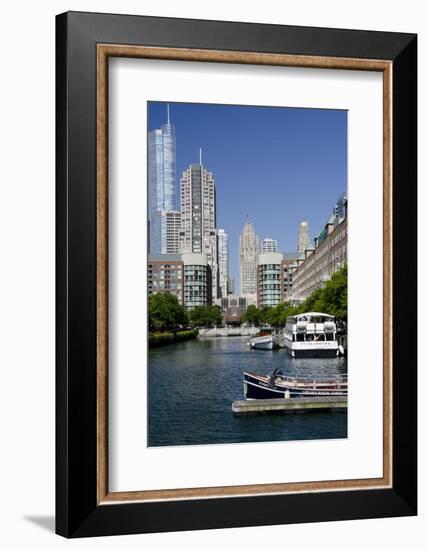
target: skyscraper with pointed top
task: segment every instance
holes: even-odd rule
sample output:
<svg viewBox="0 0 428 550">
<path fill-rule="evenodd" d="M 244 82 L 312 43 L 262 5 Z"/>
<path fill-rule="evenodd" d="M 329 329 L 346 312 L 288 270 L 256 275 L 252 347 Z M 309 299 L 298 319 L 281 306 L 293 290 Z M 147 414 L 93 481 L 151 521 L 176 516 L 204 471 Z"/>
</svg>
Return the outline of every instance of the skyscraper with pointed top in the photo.
<svg viewBox="0 0 428 550">
<path fill-rule="evenodd" d="M 247 219 L 244 225 L 244 227 L 240 236 L 240 295 L 255 295 L 257 291 L 257 265 L 259 250 L 259 238 L 256 234 L 253 224 Z"/>
<path fill-rule="evenodd" d="M 181 217 L 180 212 L 176 210 L 176 146 L 175 127 L 170 121 L 170 111 L 168 103 L 167 108 L 167 122 L 159 128 L 151 131 L 148 136 L 148 209 L 150 228 L 149 251 L 154 254 L 163 253 L 177 253 L 179 245 L 179 231 L 181 224 Z"/>
<path fill-rule="evenodd" d="M 180 237 L 180 253 L 197 253 L 206 254 L 212 277 L 212 300 L 218 299 L 219 293 L 218 242 L 216 224 L 216 193 L 214 176 L 202 165 L 202 153 L 200 149 L 199 154 L 199 164 L 192 164 L 183 172 L 180 181 L 181 226 Z"/>
</svg>

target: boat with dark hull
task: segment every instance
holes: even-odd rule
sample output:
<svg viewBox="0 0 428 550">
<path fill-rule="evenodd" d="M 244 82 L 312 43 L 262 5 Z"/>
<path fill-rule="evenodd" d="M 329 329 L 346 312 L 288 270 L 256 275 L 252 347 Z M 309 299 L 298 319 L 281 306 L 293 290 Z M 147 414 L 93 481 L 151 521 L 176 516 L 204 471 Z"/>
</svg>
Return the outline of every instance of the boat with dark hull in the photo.
<svg viewBox="0 0 428 550">
<path fill-rule="evenodd" d="M 270 374 L 266 375 L 258 374 L 251 372 L 244 372 L 244 395 L 246 399 L 265 399 L 284 398 L 288 397 L 292 398 L 323 397 L 347 396 L 348 386 L 347 375 L 338 375 L 334 377 L 304 376 L 284 375 L 281 370 L 276 369 Z"/>
</svg>

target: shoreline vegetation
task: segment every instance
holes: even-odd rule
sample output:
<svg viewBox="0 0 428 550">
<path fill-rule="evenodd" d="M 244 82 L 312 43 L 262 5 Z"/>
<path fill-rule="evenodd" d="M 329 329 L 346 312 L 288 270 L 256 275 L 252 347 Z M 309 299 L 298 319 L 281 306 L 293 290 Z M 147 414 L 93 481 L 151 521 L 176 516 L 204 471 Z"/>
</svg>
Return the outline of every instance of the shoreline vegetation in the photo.
<svg viewBox="0 0 428 550">
<path fill-rule="evenodd" d="M 149 347 L 158 347 L 197 337 L 199 328 L 212 328 L 222 326 L 222 316 L 220 306 L 214 305 L 200 306 L 188 312 L 175 295 L 166 292 L 150 295 L 149 300 Z M 242 318 L 242 322 L 251 326 L 262 327 L 267 324 L 274 328 L 284 327 L 287 317 L 311 311 L 315 311 L 332 315 L 336 318 L 344 331 L 347 321 L 347 264 L 333 275 L 322 287 L 317 289 L 304 301 L 298 307 L 285 302 L 273 307 L 259 308 L 253 305 L 249 305 Z"/>
<path fill-rule="evenodd" d="M 198 330 L 182 330 L 184 331 L 170 332 L 161 332 L 149 333 L 149 348 L 152 348 L 164 346 L 179 342 L 188 340 L 196 338 L 198 334 Z"/>
</svg>

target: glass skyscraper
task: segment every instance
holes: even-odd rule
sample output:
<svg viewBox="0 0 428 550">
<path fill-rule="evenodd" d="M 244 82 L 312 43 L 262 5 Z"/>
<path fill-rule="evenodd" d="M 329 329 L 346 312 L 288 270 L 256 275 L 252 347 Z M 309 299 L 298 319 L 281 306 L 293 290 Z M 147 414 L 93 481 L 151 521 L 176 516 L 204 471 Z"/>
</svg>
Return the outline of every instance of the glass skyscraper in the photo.
<svg viewBox="0 0 428 550">
<path fill-rule="evenodd" d="M 150 253 L 167 253 L 167 228 L 162 226 L 166 224 L 166 212 L 176 212 L 176 148 L 175 127 L 170 123 L 168 106 L 168 121 L 161 128 L 152 130 L 148 136 L 148 211 L 150 223 Z"/>
</svg>

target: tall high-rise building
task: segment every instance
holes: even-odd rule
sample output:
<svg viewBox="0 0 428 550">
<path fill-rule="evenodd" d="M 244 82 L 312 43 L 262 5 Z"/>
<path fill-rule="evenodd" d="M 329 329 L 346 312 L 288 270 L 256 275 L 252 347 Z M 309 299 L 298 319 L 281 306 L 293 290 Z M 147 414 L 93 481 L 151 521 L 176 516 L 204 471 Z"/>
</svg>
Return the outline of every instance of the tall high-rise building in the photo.
<svg viewBox="0 0 428 550">
<path fill-rule="evenodd" d="M 151 253 L 167 253 L 166 235 L 167 231 L 165 225 L 168 217 L 163 212 L 176 212 L 176 149 L 175 128 L 170 122 L 168 105 L 167 110 L 167 123 L 160 128 L 152 130 L 148 135 L 148 207 L 150 236 L 149 240 Z"/>
<path fill-rule="evenodd" d="M 228 291 L 229 269 L 229 252 L 228 235 L 224 229 L 218 229 L 217 233 L 218 237 L 218 254 L 219 276 L 219 285 L 221 293 L 221 298 L 227 297 Z"/>
<path fill-rule="evenodd" d="M 261 252 L 262 254 L 269 253 L 276 253 L 278 248 L 278 245 L 277 240 L 269 238 L 265 238 L 262 240 L 261 247 Z"/>
<path fill-rule="evenodd" d="M 180 252 L 187 253 L 206 254 L 208 266 L 211 270 L 212 284 L 212 299 L 217 300 L 219 292 L 218 290 L 219 280 L 217 236 L 216 225 L 216 204 L 215 183 L 213 174 L 205 169 L 200 158 L 200 164 L 192 164 L 183 172 L 180 182 L 181 221 L 180 242 Z"/>
<path fill-rule="evenodd" d="M 257 290 L 257 263 L 259 251 L 259 239 L 255 232 L 253 224 L 247 220 L 240 236 L 240 295 L 256 294 Z"/>
<path fill-rule="evenodd" d="M 298 245 L 297 249 L 299 253 L 304 253 L 306 249 L 310 247 L 309 226 L 307 221 L 306 220 L 301 222 L 299 229 L 298 236 Z"/>
</svg>

